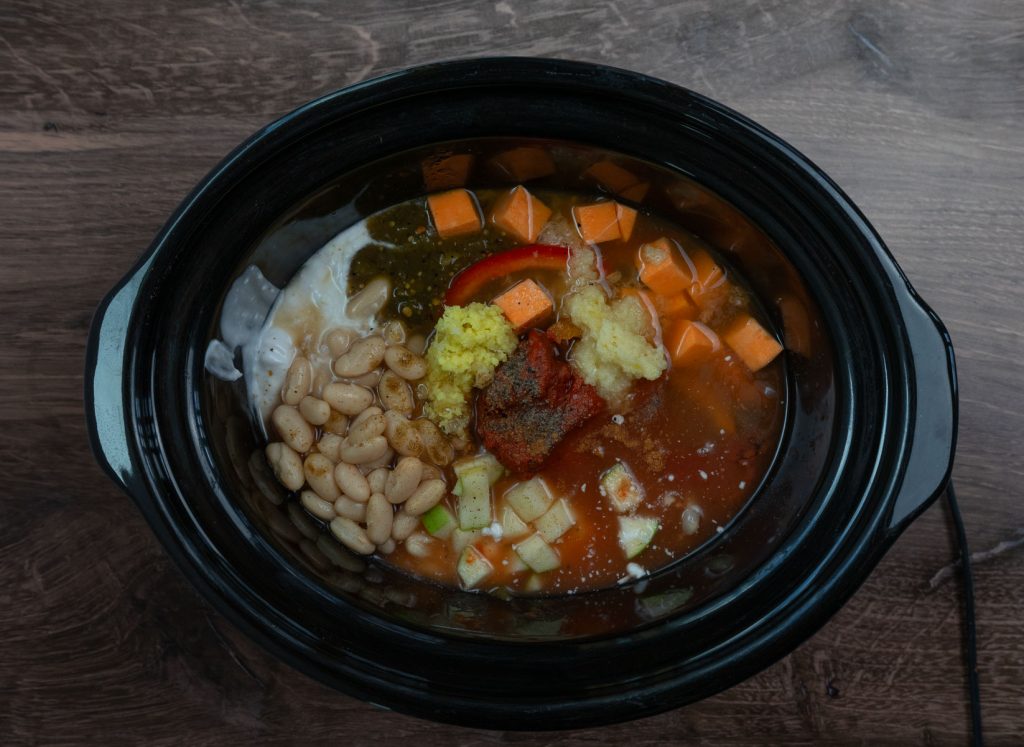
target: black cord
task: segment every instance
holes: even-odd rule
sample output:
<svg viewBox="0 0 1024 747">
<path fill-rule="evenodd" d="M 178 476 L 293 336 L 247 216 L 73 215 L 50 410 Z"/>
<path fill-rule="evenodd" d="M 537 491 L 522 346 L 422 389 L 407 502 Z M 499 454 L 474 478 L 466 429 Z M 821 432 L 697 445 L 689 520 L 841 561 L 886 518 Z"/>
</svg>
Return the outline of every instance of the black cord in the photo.
<svg viewBox="0 0 1024 747">
<path fill-rule="evenodd" d="M 970 557 L 964 524 L 961 516 L 952 480 L 946 487 L 946 495 L 953 521 L 957 543 L 959 548 L 964 590 L 964 612 L 966 657 L 971 719 L 974 745 L 982 747 L 983 741 L 980 690 L 977 662 L 977 644 L 974 588 Z"/>
</svg>

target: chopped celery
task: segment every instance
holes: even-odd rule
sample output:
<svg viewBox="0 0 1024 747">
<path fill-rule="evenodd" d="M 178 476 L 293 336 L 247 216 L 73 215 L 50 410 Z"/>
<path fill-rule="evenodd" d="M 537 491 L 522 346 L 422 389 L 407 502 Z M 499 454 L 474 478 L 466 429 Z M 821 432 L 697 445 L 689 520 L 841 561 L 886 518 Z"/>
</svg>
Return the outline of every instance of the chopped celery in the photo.
<svg viewBox="0 0 1024 747">
<path fill-rule="evenodd" d="M 535 477 L 527 481 L 519 483 L 508 490 L 505 494 L 505 500 L 525 523 L 532 521 L 546 512 L 554 499 L 543 479 L 539 477 Z"/>
<path fill-rule="evenodd" d="M 560 499 L 544 514 L 534 522 L 536 528 L 545 541 L 552 543 L 575 525 L 576 521 L 568 503 L 565 499 Z"/>
<path fill-rule="evenodd" d="M 600 479 L 600 492 L 609 499 L 615 511 L 619 513 L 627 513 L 636 508 L 644 497 L 644 491 L 628 466 L 621 462 L 616 462 L 616 464 L 605 472 Z"/>
<path fill-rule="evenodd" d="M 441 539 L 445 539 L 450 536 L 456 525 L 455 519 L 451 512 L 444 504 L 439 504 L 422 515 L 421 522 L 428 533 Z"/>
<path fill-rule="evenodd" d="M 524 586 L 524 590 L 528 592 L 536 592 L 542 590 L 543 586 L 544 586 L 542 577 L 536 573 L 531 575 Z"/>
<path fill-rule="evenodd" d="M 525 535 L 529 532 L 529 527 L 510 507 L 506 507 L 503 512 L 501 524 L 502 526 L 502 533 L 504 537 L 513 538 Z"/>
<path fill-rule="evenodd" d="M 462 492 L 458 497 L 458 519 L 460 528 L 464 530 L 478 529 L 488 526 L 492 521 L 491 498 L 491 489 L 488 474 L 485 467 L 479 467 L 465 471 L 460 479 L 463 487 Z"/>
<path fill-rule="evenodd" d="M 463 484 L 461 478 L 458 478 L 451 492 L 456 496 L 461 496 L 463 491 Z"/>
<path fill-rule="evenodd" d="M 528 567 L 517 554 L 511 552 L 508 558 L 506 567 L 509 573 L 516 574 L 528 570 Z"/>
<path fill-rule="evenodd" d="M 458 561 L 457 572 L 465 588 L 472 588 L 493 572 L 493 566 L 477 549 L 470 545 L 464 549 Z"/>
<path fill-rule="evenodd" d="M 466 531 L 459 528 L 455 528 L 450 537 L 453 549 L 455 553 L 461 553 L 465 547 L 483 536 L 481 530 Z"/>
<path fill-rule="evenodd" d="M 461 460 L 453 464 L 453 469 L 457 477 L 460 478 L 467 471 L 472 469 L 483 468 L 487 470 L 489 483 L 492 485 L 504 474 L 504 468 L 493 455 L 487 452 L 484 452 L 476 456 Z"/>
<path fill-rule="evenodd" d="M 628 559 L 632 559 L 644 550 L 650 543 L 658 528 L 658 520 L 652 517 L 636 516 L 624 516 L 618 518 L 619 527 L 618 540 Z"/>
<path fill-rule="evenodd" d="M 540 534 L 535 534 L 513 547 L 515 551 L 528 567 L 537 573 L 541 573 L 560 568 L 560 558 L 557 552 L 546 543 Z"/>
</svg>

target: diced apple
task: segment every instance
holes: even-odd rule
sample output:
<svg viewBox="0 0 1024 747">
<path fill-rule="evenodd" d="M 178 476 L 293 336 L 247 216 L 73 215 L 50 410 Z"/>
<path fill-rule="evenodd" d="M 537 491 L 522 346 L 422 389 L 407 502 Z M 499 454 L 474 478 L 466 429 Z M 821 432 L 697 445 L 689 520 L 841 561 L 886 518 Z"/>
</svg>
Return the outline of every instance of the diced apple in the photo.
<svg viewBox="0 0 1024 747">
<path fill-rule="evenodd" d="M 494 456 L 488 452 L 484 452 L 479 455 L 458 460 L 452 465 L 457 478 L 461 478 L 464 473 L 470 470 L 478 468 L 486 468 L 489 482 L 492 486 L 504 473 L 504 468 Z"/>
<path fill-rule="evenodd" d="M 618 539 L 619 543 L 625 554 L 627 559 L 632 559 L 642 552 L 650 543 L 658 529 L 658 520 L 652 517 L 636 516 L 619 516 L 618 521 L 619 526 Z"/>
<path fill-rule="evenodd" d="M 516 513 L 512 508 L 506 507 L 503 512 L 501 524 L 502 528 L 503 537 L 514 538 L 522 536 L 529 532 L 529 527 Z"/>
<path fill-rule="evenodd" d="M 524 522 L 530 522 L 542 515 L 547 511 L 553 501 L 553 497 L 543 479 L 539 477 L 535 477 L 527 481 L 519 483 L 505 492 L 505 500 Z"/>
<path fill-rule="evenodd" d="M 535 534 L 513 547 L 515 551 L 527 566 L 536 573 L 542 573 L 556 569 L 560 566 L 560 558 L 558 554 L 543 538 L 540 534 Z"/>
<path fill-rule="evenodd" d="M 433 536 L 441 539 L 445 539 L 449 537 L 456 526 L 455 518 L 446 506 L 439 504 L 422 515 L 421 521 L 427 532 Z"/>
<path fill-rule="evenodd" d="M 577 523 L 568 503 L 565 499 L 560 499 L 552 505 L 550 509 L 534 522 L 536 529 L 546 542 L 552 543 Z"/>
<path fill-rule="evenodd" d="M 616 464 L 605 472 L 600 479 L 600 492 L 608 498 L 617 513 L 627 513 L 635 509 L 640 503 L 644 496 L 644 490 L 628 466 L 622 462 L 616 462 Z"/>
<path fill-rule="evenodd" d="M 486 557 L 472 546 L 466 546 L 462 552 L 457 565 L 457 572 L 465 588 L 473 588 L 493 572 L 493 567 Z"/>
<path fill-rule="evenodd" d="M 460 476 L 461 490 L 458 496 L 458 519 L 459 527 L 464 530 L 478 529 L 488 526 L 492 521 L 491 498 L 491 487 L 487 468 L 481 466 L 467 470 Z"/>
</svg>

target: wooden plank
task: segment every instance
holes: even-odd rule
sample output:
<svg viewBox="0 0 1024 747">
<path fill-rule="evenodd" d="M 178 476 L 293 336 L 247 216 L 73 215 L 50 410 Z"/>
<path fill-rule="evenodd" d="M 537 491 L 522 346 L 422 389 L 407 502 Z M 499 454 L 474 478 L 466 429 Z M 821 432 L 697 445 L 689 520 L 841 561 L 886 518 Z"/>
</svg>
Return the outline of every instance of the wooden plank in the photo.
<svg viewBox="0 0 1024 747">
<path fill-rule="evenodd" d="M 1021 507 L 1024 334 L 1018 316 L 1024 304 L 1024 210 L 1020 196 L 1024 143 L 1024 17 L 1014 0 L 907 0 L 889 5 L 731 0 L 716 2 L 594 1 L 325 3 L 108 1 L 84 4 L 13 0 L 0 9 L 0 432 L 0 731 L 6 744 L 131 741 L 202 744 L 339 740 L 355 744 L 483 744 L 535 740 L 530 737 L 454 729 L 384 712 L 323 688 L 272 659 L 208 608 L 173 569 L 132 505 L 96 469 L 86 447 L 81 401 L 84 342 L 94 305 L 132 263 L 186 191 L 231 147 L 267 120 L 336 87 L 400 67 L 448 57 L 502 54 L 546 55 L 605 62 L 661 76 L 720 99 L 786 137 L 829 172 L 872 220 L 922 294 L 947 322 L 957 346 L 962 388 L 960 448 L 956 473 L 973 549 L 1005 548 L 977 566 L 981 671 L 990 744 L 1017 744 L 1024 727 L 1024 511 Z M 933 508 L 914 524 L 846 607 L 802 648 L 752 679 L 701 704 L 629 725 L 538 737 L 539 742 L 567 744 L 696 742 L 729 745 L 780 743 L 963 744 L 967 729 L 957 580 L 928 584 L 954 555 L 942 507 Z"/>
</svg>

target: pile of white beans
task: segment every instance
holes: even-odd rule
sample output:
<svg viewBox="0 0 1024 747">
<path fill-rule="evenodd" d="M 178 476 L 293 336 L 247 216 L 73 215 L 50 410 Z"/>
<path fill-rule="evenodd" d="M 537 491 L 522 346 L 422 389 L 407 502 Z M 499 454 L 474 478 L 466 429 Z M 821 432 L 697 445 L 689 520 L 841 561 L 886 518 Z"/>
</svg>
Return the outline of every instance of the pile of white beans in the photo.
<svg viewBox="0 0 1024 747">
<path fill-rule="evenodd" d="M 356 554 L 391 553 L 401 541 L 412 554 L 426 553 L 428 537 L 418 531 L 421 515 L 439 503 L 448 491 L 442 470 L 454 457 L 454 447 L 431 420 L 413 417 L 417 407 L 412 384 L 426 375 L 423 337 L 408 337 L 401 321 L 391 321 L 376 335 L 359 338 L 348 329 L 333 329 L 322 337 L 330 353 L 331 371 L 315 370 L 309 359 L 298 355 L 290 366 L 280 393 L 282 402 L 271 414 L 271 424 L 280 440 L 269 443 L 265 450 L 267 461 L 278 481 L 289 491 L 299 491 L 299 503 L 309 514 L 327 523 L 336 539 Z"/>
</svg>

